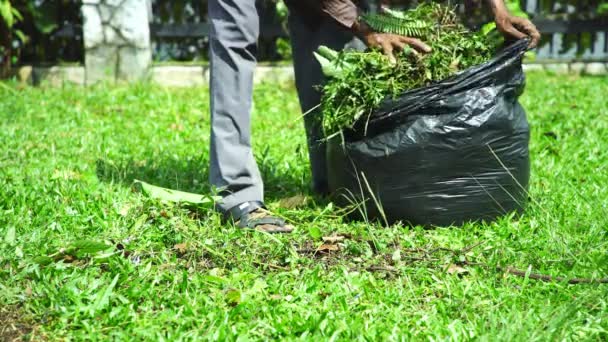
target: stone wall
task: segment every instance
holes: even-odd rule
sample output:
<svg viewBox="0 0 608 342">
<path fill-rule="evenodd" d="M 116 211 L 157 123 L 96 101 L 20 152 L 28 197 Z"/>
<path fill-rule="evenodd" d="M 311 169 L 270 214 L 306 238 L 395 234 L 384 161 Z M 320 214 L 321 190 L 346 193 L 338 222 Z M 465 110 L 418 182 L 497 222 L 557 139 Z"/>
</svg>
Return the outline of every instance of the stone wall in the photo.
<svg viewBox="0 0 608 342">
<path fill-rule="evenodd" d="M 150 5 L 148 0 L 83 0 L 82 8 L 83 20 L 83 29 L 85 52 L 85 84 L 91 84 L 101 80 L 108 80 L 113 81 L 120 80 L 129 81 L 143 79 L 148 76 L 151 63 L 151 54 L 149 24 Z"/>
</svg>

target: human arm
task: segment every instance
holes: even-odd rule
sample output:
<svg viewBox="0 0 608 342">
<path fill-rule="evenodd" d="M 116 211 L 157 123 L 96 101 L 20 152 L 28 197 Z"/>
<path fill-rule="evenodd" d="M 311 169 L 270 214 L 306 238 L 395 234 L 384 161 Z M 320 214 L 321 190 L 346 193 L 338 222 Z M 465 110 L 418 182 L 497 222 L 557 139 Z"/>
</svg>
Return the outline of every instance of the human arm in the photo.
<svg viewBox="0 0 608 342">
<path fill-rule="evenodd" d="M 507 38 L 511 38 L 520 39 L 528 37 L 531 39 L 529 47 L 533 48 L 537 46 L 540 39 L 540 33 L 532 22 L 528 19 L 512 15 L 508 10 L 503 0 L 486 0 L 494 17 L 497 29 Z"/>
<path fill-rule="evenodd" d="M 367 25 L 359 20 L 360 9 L 350 0 L 295 0 L 299 5 L 314 9 L 317 13 L 321 13 L 332 18 L 341 25 L 349 29 L 363 41 L 368 47 L 381 49 L 389 58 L 391 62 L 395 62 L 395 58 L 393 52 L 396 50 L 401 50 L 408 45 L 420 52 L 430 52 L 430 47 L 418 39 L 399 35 L 375 32 Z"/>
</svg>

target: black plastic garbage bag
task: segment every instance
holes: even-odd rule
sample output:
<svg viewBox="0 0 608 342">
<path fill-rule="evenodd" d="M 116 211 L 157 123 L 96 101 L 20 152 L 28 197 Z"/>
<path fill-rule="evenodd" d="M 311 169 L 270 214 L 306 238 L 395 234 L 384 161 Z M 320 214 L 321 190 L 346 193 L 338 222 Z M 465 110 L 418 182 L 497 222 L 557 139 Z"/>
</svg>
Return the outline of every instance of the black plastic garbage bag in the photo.
<svg viewBox="0 0 608 342">
<path fill-rule="evenodd" d="M 491 61 L 466 70 L 439 83 L 406 92 L 396 99 L 388 101 L 365 122 L 340 136 L 330 139 L 328 143 L 329 183 L 339 204 L 359 204 L 369 219 L 385 219 L 389 222 L 401 221 L 416 224 L 442 226 L 480 220 L 491 220 L 510 212 L 523 210 L 526 202 L 529 176 L 529 128 L 525 112 L 517 100 L 524 90 L 525 79 L 522 69 L 522 58 L 528 44 L 528 40 L 521 40 L 503 50 Z"/>
</svg>

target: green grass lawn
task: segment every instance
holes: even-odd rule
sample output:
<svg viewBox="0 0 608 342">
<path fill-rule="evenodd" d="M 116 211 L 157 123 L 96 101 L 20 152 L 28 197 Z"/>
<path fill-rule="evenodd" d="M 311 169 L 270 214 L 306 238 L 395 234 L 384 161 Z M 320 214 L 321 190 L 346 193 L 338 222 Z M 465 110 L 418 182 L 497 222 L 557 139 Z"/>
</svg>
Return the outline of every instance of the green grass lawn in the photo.
<svg viewBox="0 0 608 342">
<path fill-rule="evenodd" d="M 170 90 L 149 86 L 77 88 L 20 88 L 10 84 L 0 89 L 0 341 L 21 335 L 35 339 L 149 339 L 153 340 L 296 339 L 381 340 L 385 339 L 580 340 L 608 340 L 608 284 L 568 284 L 564 282 L 545 282 L 505 273 L 507 267 L 555 277 L 603 278 L 608 275 L 608 79 L 531 74 L 522 101 L 531 121 L 531 204 L 522 218 L 507 217 L 494 223 L 432 229 L 346 222 L 335 206 L 309 197 L 309 175 L 304 135 L 294 88 L 264 85 L 255 88 L 254 141 L 256 156 L 265 179 L 269 206 L 298 225 L 295 234 L 276 236 L 223 226 L 215 213 L 162 204 L 132 191 L 133 179 L 191 192 L 208 193 L 207 172 L 209 131 L 208 96 L 206 88 Z M 313 252 L 323 243 L 321 238 L 334 234 L 345 236 L 337 251 Z M 108 244 L 107 250 L 89 255 L 82 240 Z"/>
</svg>

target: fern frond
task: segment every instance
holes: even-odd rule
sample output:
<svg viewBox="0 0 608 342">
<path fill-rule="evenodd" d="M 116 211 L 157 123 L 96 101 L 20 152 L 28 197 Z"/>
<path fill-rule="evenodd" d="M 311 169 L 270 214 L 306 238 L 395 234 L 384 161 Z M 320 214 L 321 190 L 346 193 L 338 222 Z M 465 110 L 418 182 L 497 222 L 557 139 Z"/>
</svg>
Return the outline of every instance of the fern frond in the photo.
<svg viewBox="0 0 608 342">
<path fill-rule="evenodd" d="M 385 33 L 399 34 L 400 35 L 422 38 L 431 28 L 430 24 L 421 20 L 405 20 L 397 17 L 378 14 L 366 14 L 362 16 L 363 21 L 375 31 Z"/>
</svg>

